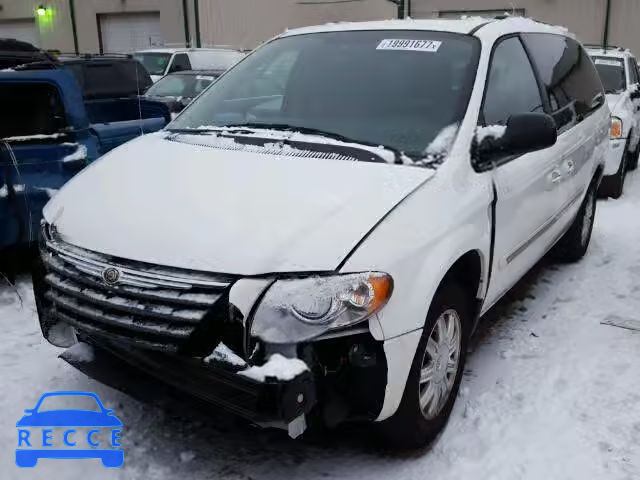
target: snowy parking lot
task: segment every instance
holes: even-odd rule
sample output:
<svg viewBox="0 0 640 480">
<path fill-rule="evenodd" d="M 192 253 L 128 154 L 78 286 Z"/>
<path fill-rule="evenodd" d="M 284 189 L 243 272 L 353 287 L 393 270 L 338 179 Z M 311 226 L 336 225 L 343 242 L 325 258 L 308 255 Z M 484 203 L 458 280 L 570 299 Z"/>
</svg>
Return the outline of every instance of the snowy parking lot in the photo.
<svg viewBox="0 0 640 480">
<path fill-rule="evenodd" d="M 590 252 L 581 263 L 566 266 L 541 262 L 517 287 L 488 314 L 475 338 L 458 400 L 445 432 L 429 449 L 408 455 L 382 451 L 373 444 L 365 427 L 351 426 L 293 441 L 280 431 L 260 430 L 210 408 L 181 401 L 179 396 L 152 398 L 143 403 L 94 381 L 56 357 L 61 351 L 41 339 L 29 279 L 22 274 L 15 290 L 4 283 L 0 290 L 0 323 L 3 327 L 0 348 L 1 478 L 167 479 L 171 478 L 210 479 L 352 478 L 532 480 L 551 479 L 629 480 L 640 478 L 640 332 L 601 324 L 605 322 L 640 322 L 640 172 L 629 176 L 627 190 L 621 201 L 600 201 Z M 96 392 L 123 422 L 124 467 L 120 469 L 104 469 L 98 460 L 41 460 L 35 469 L 18 469 L 13 462 L 17 436 L 15 425 L 26 407 L 31 409 L 42 393 L 54 390 L 83 390 Z"/>
</svg>

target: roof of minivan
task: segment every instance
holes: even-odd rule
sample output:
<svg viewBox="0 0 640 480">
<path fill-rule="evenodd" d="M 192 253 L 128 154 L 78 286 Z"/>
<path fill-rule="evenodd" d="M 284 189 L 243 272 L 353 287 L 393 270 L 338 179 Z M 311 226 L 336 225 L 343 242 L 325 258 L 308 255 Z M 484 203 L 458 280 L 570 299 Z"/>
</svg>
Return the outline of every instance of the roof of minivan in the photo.
<svg viewBox="0 0 640 480">
<path fill-rule="evenodd" d="M 449 32 L 467 34 L 474 32 L 482 33 L 486 31 L 496 34 L 505 35 L 510 33 L 525 32 L 536 32 L 557 33 L 567 35 L 568 31 L 564 27 L 554 26 L 523 17 L 490 18 L 482 17 L 470 17 L 458 19 L 419 19 L 373 21 L 367 22 L 340 22 L 294 29 L 285 32 L 280 36 L 288 36 L 337 31 L 386 30 L 417 30 Z"/>
</svg>

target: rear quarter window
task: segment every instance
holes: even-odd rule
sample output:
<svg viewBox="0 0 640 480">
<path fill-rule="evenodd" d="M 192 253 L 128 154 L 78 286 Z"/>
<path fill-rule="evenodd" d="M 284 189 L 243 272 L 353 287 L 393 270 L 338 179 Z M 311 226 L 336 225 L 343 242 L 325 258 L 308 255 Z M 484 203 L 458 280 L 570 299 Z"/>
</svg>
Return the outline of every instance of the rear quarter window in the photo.
<svg viewBox="0 0 640 480">
<path fill-rule="evenodd" d="M 524 41 L 538 72 L 548 99 L 550 111 L 556 122 L 560 131 L 570 128 L 590 114 L 604 103 L 604 93 L 601 81 L 591 60 L 581 45 L 571 38 L 555 34 L 534 33 L 521 35 Z"/>
</svg>

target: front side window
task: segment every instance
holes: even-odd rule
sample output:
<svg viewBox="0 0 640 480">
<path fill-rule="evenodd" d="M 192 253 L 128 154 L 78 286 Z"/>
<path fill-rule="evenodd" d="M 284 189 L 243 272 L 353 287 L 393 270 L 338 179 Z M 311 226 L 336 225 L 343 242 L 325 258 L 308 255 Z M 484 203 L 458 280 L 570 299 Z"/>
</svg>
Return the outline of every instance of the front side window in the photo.
<svg viewBox="0 0 640 480">
<path fill-rule="evenodd" d="M 171 125 L 171 129 L 196 129 L 203 126 L 225 126 L 247 124 L 263 126 L 286 125 L 338 134 L 354 141 L 392 147 L 409 155 L 421 156 L 433 140 L 446 128 L 461 123 L 464 116 L 475 76 L 480 48 L 478 40 L 470 36 L 450 33 L 423 31 L 343 31 L 311 34 L 280 38 L 263 46 L 232 69 L 194 102 Z"/>
<path fill-rule="evenodd" d="M 620 93 L 626 89 L 626 80 L 624 64 L 622 59 L 608 57 L 594 56 L 593 60 L 601 80 L 606 93 L 609 94 L 616 94 Z"/>
<path fill-rule="evenodd" d="M 569 128 L 603 104 L 604 100 L 601 82 L 591 60 L 579 43 L 571 38 L 554 34 L 533 33 L 521 35 L 531 54 L 533 61 L 536 65 L 548 96 L 551 112 L 560 130 Z"/>
<path fill-rule="evenodd" d="M 495 48 L 491 62 L 483 109 L 484 123 L 488 125 L 505 125 L 511 116 L 517 114 L 543 111 L 543 105 L 536 79 L 526 53 L 518 37 L 512 37 L 504 40 Z"/>
</svg>

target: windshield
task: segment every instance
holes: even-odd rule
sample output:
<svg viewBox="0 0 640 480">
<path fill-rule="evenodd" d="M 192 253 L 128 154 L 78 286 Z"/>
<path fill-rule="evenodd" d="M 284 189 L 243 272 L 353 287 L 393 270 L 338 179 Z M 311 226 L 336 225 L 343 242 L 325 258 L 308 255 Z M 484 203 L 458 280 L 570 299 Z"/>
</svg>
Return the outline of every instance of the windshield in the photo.
<svg viewBox="0 0 640 480">
<path fill-rule="evenodd" d="M 164 75 L 166 68 L 171 57 L 171 54 L 167 53 L 150 53 L 135 53 L 134 58 L 144 65 L 150 75 Z"/>
<path fill-rule="evenodd" d="M 594 63 L 599 74 L 606 93 L 619 93 L 626 90 L 626 81 L 624 65 L 622 59 L 599 57 L 593 57 Z"/>
<path fill-rule="evenodd" d="M 162 78 L 147 90 L 146 96 L 171 97 L 181 97 L 192 98 L 196 96 L 201 92 L 212 82 L 217 78 L 217 75 L 209 74 L 172 74 Z"/>
<path fill-rule="evenodd" d="M 350 31 L 311 34 L 281 38 L 267 44 L 241 62 L 206 91 L 170 125 L 173 130 L 248 124 L 254 126 L 287 125 L 310 131 L 322 131 L 365 143 L 390 147 L 412 156 L 422 156 L 429 145 L 446 128 L 460 123 L 465 113 L 478 62 L 479 42 L 471 36 L 439 32 L 419 31 Z"/>
</svg>

